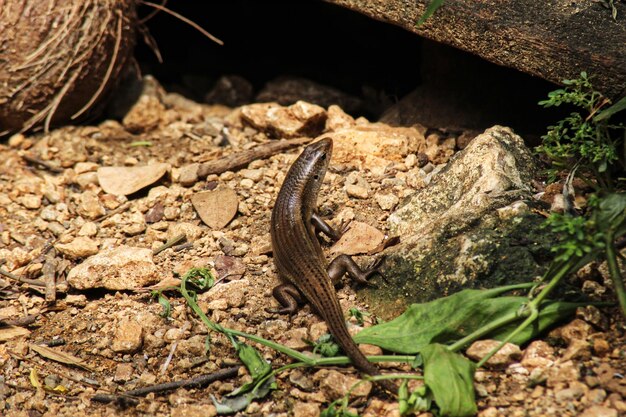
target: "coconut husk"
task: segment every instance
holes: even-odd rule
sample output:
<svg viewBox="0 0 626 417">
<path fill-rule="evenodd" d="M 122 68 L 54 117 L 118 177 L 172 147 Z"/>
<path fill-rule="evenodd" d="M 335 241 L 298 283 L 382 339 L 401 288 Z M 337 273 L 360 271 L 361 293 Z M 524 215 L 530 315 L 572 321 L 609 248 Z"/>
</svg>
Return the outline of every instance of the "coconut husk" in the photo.
<svg viewBox="0 0 626 417">
<path fill-rule="evenodd" d="M 135 0 L 0 0 L 0 136 L 4 134 L 40 128 L 48 129 L 51 125 L 65 124 L 89 115 L 107 98 L 131 62 L 135 39 L 136 19 Z"/>
</svg>

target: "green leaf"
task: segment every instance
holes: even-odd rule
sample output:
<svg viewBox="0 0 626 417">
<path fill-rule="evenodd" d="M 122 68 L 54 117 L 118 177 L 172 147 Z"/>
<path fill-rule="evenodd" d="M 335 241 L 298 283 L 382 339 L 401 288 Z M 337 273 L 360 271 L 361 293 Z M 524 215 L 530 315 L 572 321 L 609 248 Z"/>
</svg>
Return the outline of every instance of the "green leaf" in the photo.
<svg viewBox="0 0 626 417">
<path fill-rule="evenodd" d="M 211 288 L 213 285 L 215 280 L 210 270 L 206 268 L 192 268 L 186 272 L 182 279 L 184 281 L 190 283 L 196 287 L 200 290 L 205 290 Z"/>
<path fill-rule="evenodd" d="M 262 398 L 266 396 L 274 386 L 275 380 L 273 376 L 262 382 L 271 372 L 271 365 L 263 359 L 259 352 L 253 347 L 243 343 L 237 343 L 237 352 L 240 359 L 244 364 L 252 377 L 252 381 L 246 383 L 228 395 L 220 402 L 213 397 L 211 397 L 219 414 L 230 414 L 245 409 L 253 400 Z"/>
<path fill-rule="evenodd" d="M 428 5 L 424 13 L 418 20 L 416 24 L 416 28 L 422 25 L 438 8 L 442 6 L 444 0 L 431 0 L 431 1 Z"/>
<path fill-rule="evenodd" d="M 533 339 L 556 323 L 560 322 L 573 315 L 577 308 L 589 305 L 589 303 L 578 303 L 559 301 L 548 301 L 542 304 L 536 321 L 531 325 L 526 328 L 510 340 L 510 343 L 522 345 Z M 517 328 L 520 322 L 516 322 L 501 328 L 494 332 L 490 333 L 488 337 L 497 340 L 503 340 L 512 332 Z"/>
<path fill-rule="evenodd" d="M 617 228 L 620 225 L 612 225 L 619 216 L 623 216 L 626 209 L 626 193 L 611 193 L 600 199 L 598 207 L 594 212 L 594 219 L 599 229 L 602 230 L 611 227 Z"/>
<path fill-rule="evenodd" d="M 162 291 L 157 290 L 153 290 L 151 293 L 152 298 L 157 298 L 159 303 L 163 308 L 161 313 L 160 314 L 161 317 L 166 318 L 170 316 L 171 310 L 171 305 L 168 299 L 163 295 Z"/>
<path fill-rule="evenodd" d="M 313 352 L 315 354 L 319 354 L 325 357 L 332 357 L 337 356 L 340 350 L 339 346 L 333 341 L 333 336 L 329 334 L 325 334 L 320 336 L 317 341 L 313 342 L 307 341 L 310 345 L 314 347 Z"/>
<path fill-rule="evenodd" d="M 243 362 L 253 379 L 228 395 L 229 396 L 235 396 L 251 390 L 259 381 L 261 379 L 268 375 L 271 371 L 271 365 L 263 359 L 259 352 L 253 347 L 243 343 L 238 343 L 237 348 L 237 352 L 240 359 Z"/>
<path fill-rule="evenodd" d="M 257 399 L 263 398 L 269 394 L 270 390 L 275 387 L 275 379 L 272 377 L 262 383 L 262 384 L 251 391 L 231 398 L 223 398 L 221 402 L 219 401 L 211 394 L 211 398 L 216 408 L 218 414 L 232 414 L 245 409 L 253 401 Z"/>
<path fill-rule="evenodd" d="M 508 290 L 512 287 L 502 287 L 489 290 L 464 290 L 450 296 L 425 303 L 411 305 L 402 315 L 391 321 L 364 329 L 354 337 L 355 342 L 373 344 L 396 353 L 413 354 L 420 352 L 423 347 L 431 343 L 452 343 L 459 340 L 495 320 L 508 314 L 514 314 L 529 300 L 525 297 L 511 296 L 492 298 Z M 531 326 L 515 338 L 515 343 L 524 343 L 552 324 L 572 314 L 578 306 L 587 304 L 556 302 L 545 302 L 540 310 L 537 326 Z M 508 328 L 491 337 L 503 338 L 509 332 Z"/>
<path fill-rule="evenodd" d="M 432 344 L 422 348 L 421 353 L 424 358 L 424 382 L 430 391 L 439 409 L 439 415 L 443 417 L 467 417 L 474 416 L 477 412 L 473 383 L 475 364 L 461 355 L 452 352 L 442 345 L 438 344 Z"/>
</svg>

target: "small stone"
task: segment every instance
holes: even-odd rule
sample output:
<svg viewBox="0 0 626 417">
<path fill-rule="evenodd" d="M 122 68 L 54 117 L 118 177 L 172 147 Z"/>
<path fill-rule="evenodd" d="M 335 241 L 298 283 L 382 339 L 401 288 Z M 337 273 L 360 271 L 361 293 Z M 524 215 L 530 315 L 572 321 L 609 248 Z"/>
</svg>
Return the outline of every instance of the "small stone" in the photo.
<svg viewBox="0 0 626 417">
<path fill-rule="evenodd" d="M 127 236 L 136 236 L 145 232 L 146 228 L 146 224 L 144 223 L 133 223 L 124 227 L 122 230 Z"/>
<path fill-rule="evenodd" d="M 239 308 L 244 306 L 246 302 L 248 293 L 250 289 L 250 284 L 248 280 L 240 279 L 222 283 L 213 287 L 208 291 L 198 296 L 198 302 L 201 307 L 209 302 L 212 303 L 219 300 L 226 306 L 224 309 L 231 308 Z"/>
<path fill-rule="evenodd" d="M 323 369 L 313 374 L 313 379 L 319 383 L 320 388 L 327 398 L 331 401 L 342 397 L 349 393 L 350 391 L 351 397 L 367 397 L 371 391 L 372 387 L 372 383 L 368 381 L 360 383 L 355 389 L 351 389 L 358 383 L 362 381 L 358 378 L 333 370 Z"/>
<path fill-rule="evenodd" d="M 548 369 L 547 382 L 547 387 L 554 387 L 562 383 L 569 384 L 570 382 L 579 380 L 580 376 L 580 372 L 572 360 L 564 362 L 558 363 Z"/>
<path fill-rule="evenodd" d="M 50 232 L 53 233 L 56 237 L 60 236 L 66 232 L 66 228 L 61 224 L 57 222 L 50 222 L 47 227 Z"/>
<path fill-rule="evenodd" d="M 87 172 L 76 176 L 75 182 L 79 185 L 81 189 L 87 189 L 91 186 L 99 184 L 98 183 L 98 177 L 96 172 Z"/>
<path fill-rule="evenodd" d="M 9 137 L 8 141 L 8 145 L 12 148 L 18 148 L 25 141 L 25 137 L 22 133 L 18 133 Z"/>
<path fill-rule="evenodd" d="M 598 389 L 593 389 L 589 391 L 586 395 L 586 397 L 587 401 L 591 403 L 598 404 L 602 403 L 606 398 L 607 394 L 605 390 L 600 388 L 596 388 Z"/>
<path fill-rule="evenodd" d="M 364 199 L 368 198 L 369 194 L 369 192 L 367 188 L 360 185 L 354 184 L 349 184 L 345 186 L 346 194 L 347 192 L 348 196 L 357 198 Z"/>
<path fill-rule="evenodd" d="M 193 185 L 199 180 L 198 173 L 200 164 L 196 163 L 192 164 L 186 165 L 180 168 L 178 174 L 178 181 L 182 186 L 188 187 Z"/>
<path fill-rule="evenodd" d="M 166 331 L 163 337 L 163 339 L 167 342 L 171 342 L 179 340 L 183 338 L 185 333 L 185 330 L 180 328 L 171 328 Z"/>
<path fill-rule="evenodd" d="M 554 331 L 555 335 L 557 335 L 569 345 L 573 340 L 583 341 L 587 340 L 589 334 L 591 330 L 591 326 L 584 321 L 580 319 L 576 319 L 571 322 L 559 328 Z"/>
<path fill-rule="evenodd" d="M 612 408 L 607 407 L 598 405 L 593 405 L 582 412 L 578 417 L 618 417 L 618 411 Z"/>
<path fill-rule="evenodd" d="M 497 408 L 495 407 L 488 407 L 478 413 L 478 417 L 500 417 L 501 414 L 499 413 Z"/>
<path fill-rule="evenodd" d="M 557 402 L 562 403 L 568 403 L 573 401 L 578 400 L 585 394 L 586 386 L 580 382 L 574 381 L 569 388 L 563 389 L 555 392 L 555 398 Z"/>
<path fill-rule="evenodd" d="M 180 404 L 182 405 L 177 405 L 171 409 L 171 417 L 213 417 L 217 415 L 216 407 L 212 404 Z"/>
<path fill-rule="evenodd" d="M 504 367 L 518 360 L 523 356 L 519 346 L 511 343 L 506 343 L 500 350 L 487 361 L 485 365 L 489 367 Z M 479 361 L 494 349 L 500 345 L 500 341 L 494 340 L 481 340 L 473 343 L 466 351 L 467 356 L 473 360 Z"/>
<path fill-rule="evenodd" d="M 309 340 L 308 329 L 304 328 L 296 328 L 287 331 L 283 333 L 281 339 L 284 341 L 283 344 L 288 347 L 293 349 L 300 350 L 305 349 L 309 346 L 306 342 L 307 338 Z"/>
<path fill-rule="evenodd" d="M 98 231 L 98 227 L 96 223 L 92 222 L 85 222 L 81 227 L 78 233 L 79 236 L 93 237 L 97 235 Z"/>
<path fill-rule="evenodd" d="M 547 367 L 553 364 L 555 359 L 554 354 L 554 349 L 547 343 L 541 340 L 537 340 L 530 343 L 524 351 L 521 362 L 523 366 L 528 368 L 543 367 Z"/>
<path fill-rule="evenodd" d="M 585 340 L 572 340 L 565 352 L 563 354 L 561 360 L 566 361 L 572 359 L 586 359 L 590 358 L 591 354 L 590 347 L 589 343 Z"/>
<path fill-rule="evenodd" d="M 99 167 L 99 165 L 95 163 L 91 162 L 79 162 L 74 165 L 74 169 L 75 173 L 79 175 L 88 172 L 96 172 Z"/>
<path fill-rule="evenodd" d="M 259 169 L 244 169 L 240 171 L 240 175 L 241 175 L 246 179 L 248 179 L 254 182 L 259 182 L 263 177 L 263 170 Z"/>
<path fill-rule="evenodd" d="M 594 338 L 593 341 L 593 350 L 595 354 L 601 357 L 605 356 L 610 350 L 611 348 L 609 344 L 605 339 L 601 338 Z"/>
<path fill-rule="evenodd" d="M 65 299 L 66 304 L 70 306 L 82 307 L 86 306 L 87 302 L 87 297 L 83 294 L 78 294 L 76 295 L 72 294 L 68 294 Z"/>
<path fill-rule="evenodd" d="M 320 408 L 319 404 L 307 402 L 295 402 L 293 409 L 294 416 L 309 417 L 318 417 L 320 414 Z"/>
<path fill-rule="evenodd" d="M 39 195 L 28 194 L 23 196 L 22 196 L 19 201 L 21 205 L 28 209 L 37 209 L 41 207 L 42 199 L 43 198 Z"/>
<path fill-rule="evenodd" d="M 331 131 L 342 129 L 346 129 L 354 126 L 355 122 L 354 118 L 348 114 L 344 112 L 342 108 L 334 104 L 329 106 L 327 111 L 328 117 L 326 124 L 326 130 Z"/>
<path fill-rule="evenodd" d="M 124 290 L 140 288 L 157 282 L 161 279 L 152 258 L 152 253 L 151 249 L 121 246 L 113 249 L 106 249 L 97 254 L 90 257 L 70 271 L 67 278 L 69 284 L 76 289 L 102 288 L 113 290 Z"/>
<path fill-rule="evenodd" d="M 298 101 L 294 104 L 287 107 L 283 107 L 276 103 L 257 103 L 241 107 L 241 119 L 246 123 L 272 137 L 281 138 L 291 138 L 303 136 L 315 137 L 322 133 L 327 117 L 326 111 L 320 106 L 302 101 Z"/>
<path fill-rule="evenodd" d="M 53 246 L 57 249 L 57 250 L 67 257 L 73 259 L 79 259 L 88 257 L 97 254 L 99 250 L 99 243 L 85 236 L 78 236 L 69 243 L 65 244 L 60 243 Z"/>
<path fill-rule="evenodd" d="M 77 211 L 80 215 L 89 219 L 95 219 L 104 215 L 106 212 L 104 208 L 101 204 L 98 197 L 94 192 L 90 191 L 86 191 L 81 194 L 80 195 L 77 208 Z"/>
<path fill-rule="evenodd" d="M 396 207 L 399 202 L 398 197 L 393 194 L 376 194 L 375 199 L 378 204 L 382 209 L 387 211 L 391 210 Z"/>
<path fill-rule="evenodd" d="M 143 328 L 137 321 L 125 319 L 118 324 L 111 347 L 114 352 L 121 353 L 134 353 L 142 346 L 143 336 Z"/>
<path fill-rule="evenodd" d="M 240 186 L 245 189 L 251 189 L 254 185 L 254 181 L 250 179 L 246 178 L 245 178 L 240 181 Z"/>
<path fill-rule="evenodd" d="M 134 370 L 133 366 L 129 363 L 121 363 L 116 366 L 115 372 L 113 380 L 116 382 L 124 382 L 129 381 L 132 377 Z"/>
<path fill-rule="evenodd" d="M 156 223 L 162 220 L 165 210 L 164 205 L 160 202 L 156 202 L 153 207 L 148 210 L 145 215 L 144 219 L 146 223 Z"/>
<path fill-rule="evenodd" d="M 167 233 L 168 240 L 178 236 L 184 234 L 189 242 L 192 242 L 202 237 L 206 229 L 191 223 L 184 222 L 180 222 L 169 226 Z"/>
</svg>

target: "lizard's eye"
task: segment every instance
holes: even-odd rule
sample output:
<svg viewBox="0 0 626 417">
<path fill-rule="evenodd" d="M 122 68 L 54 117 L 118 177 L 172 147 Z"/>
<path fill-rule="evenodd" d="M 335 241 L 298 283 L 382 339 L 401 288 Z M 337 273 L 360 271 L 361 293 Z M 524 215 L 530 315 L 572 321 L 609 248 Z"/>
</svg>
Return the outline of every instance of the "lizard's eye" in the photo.
<svg viewBox="0 0 626 417">
<path fill-rule="evenodd" d="M 326 159 L 326 153 L 324 153 L 323 155 L 322 153 L 321 159 L 324 160 Z"/>
<path fill-rule="evenodd" d="M 314 179 L 317 180 L 319 179 L 319 175 L 315 174 L 317 175 L 314 175 Z"/>
</svg>

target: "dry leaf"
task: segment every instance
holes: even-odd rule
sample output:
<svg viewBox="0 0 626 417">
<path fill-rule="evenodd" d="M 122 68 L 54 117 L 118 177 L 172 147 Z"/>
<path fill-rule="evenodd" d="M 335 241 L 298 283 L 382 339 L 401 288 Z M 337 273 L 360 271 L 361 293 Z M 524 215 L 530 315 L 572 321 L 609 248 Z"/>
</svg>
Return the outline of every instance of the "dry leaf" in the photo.
<svg viewBox="0 0 626 417">
<path fill-rule="evenodd" d="M 42 386 L 36 369 L 34 368 L 30 370 L 29 379 L 30 381 L 32 386 L 38 389 L 42 388 Z"/>
<path fill-rule="evenodd" d="M 29 330 L 25 328 L 10 325 L 5 327 L 0 327 L 0 343 L 17 337 L 24 336 L 30 334 Z"/>
<path fill-rule="evenodd" d="M 349 228 L 338 241 L 331 247 L 331 253 L 336 254 L 343 254 L 352 255 L 366 253 L 372 250 L 381 244 L 384 239 L 384 234 L 376 228 L 362 222 L 352 221 Z"/>
<path fill-rule="evenodd" d="M 221 187 L 214 190 L 197 193 L 191 196 L 191 201 L 194 207 L 200 216 L 203 222 L 213 229 L 220 229 L 226 226 L 235 216 L 238 208 L 238 197 L 235 191 L 227 187 Z"/>
<path fill-rule="evenodd" d="M 169 164 L 162 163 L 152 164 L 153 165 L 130 167 L 102 167 L 98 169 L 97 174 L 99 183 L 103 190 L 107 193 L 115 195 L 128 195 L 138 191 L 143 188 L 154 183 L 158 180 L 166 173 L 169 168 Z"/>
<path fill-rule="evenodd" d="M 59 362 L 72 365 L 77 366 L 89 371 L 92 371 L 92 368 L 87 365 L 83 363 L 83 359 L 77 357 L 67 353 L 44 346 L 33 344 L 29 344 L 29 348 L 46 358 Z"/>
</svg>

